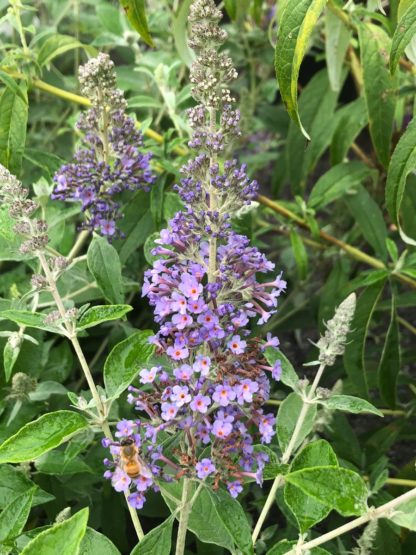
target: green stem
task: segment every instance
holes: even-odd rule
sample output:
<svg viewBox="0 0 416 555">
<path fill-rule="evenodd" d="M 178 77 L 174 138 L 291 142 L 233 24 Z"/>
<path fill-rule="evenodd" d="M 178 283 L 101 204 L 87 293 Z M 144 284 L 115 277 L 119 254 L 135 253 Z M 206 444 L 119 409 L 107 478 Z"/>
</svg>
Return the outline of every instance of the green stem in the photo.
<svg viewBox="0 0 416 555">
<path fill-rule="evenodd" d="M 297 420 L 295 428 L 290 439 L 289 443 L 284 452 L 281 459 L 282 464 L 286 464 L 289 460 L 296 447 L 296 444 L 304 422 L 310 403 L 309 403 L 313 398 L 326 365 L 321 364 L 309 391 L 302 405 L 301 411 Z M 252 537 L 253 545 L 255 544 L 270 509 L 275 500 L 277 490 L 283 482 L 283 476 L 279 474 L 274 481 L 253 532 Z"/>
<path fill-rule="evenodd" d="M 181 504 L 180 514 L 179 519 L 179 524 L 175 555 L 183 555 L 185 550 L 186 537 L 189 518 L 190 513 L 191 509 L 191 503 L 189 497 L 191 490 L 191 483 L 189 479 L 185 477 L 183 481 L 183 486 Z"/>
</svg>

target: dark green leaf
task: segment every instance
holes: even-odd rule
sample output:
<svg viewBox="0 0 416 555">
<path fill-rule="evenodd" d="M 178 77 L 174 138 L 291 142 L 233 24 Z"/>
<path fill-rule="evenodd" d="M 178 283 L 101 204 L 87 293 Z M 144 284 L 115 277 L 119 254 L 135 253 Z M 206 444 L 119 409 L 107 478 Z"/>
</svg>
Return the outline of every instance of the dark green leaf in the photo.
<svg viewBox="0 0 416 555">
<path fill-rule="evenodd" d="M 370 177 L 374 179 L 377 175 L 376 170 L 372 170 L 362 162 L 358 161 L 352 161 L 347 163 L 341 163 L 331 168 L 318 179 L 312 190 L 308 201 L 308 205 L 315 209 L 323 208 L 335 200 L 356 190 L 357 186 Z"/>
<path fill-rule="evenodd" d="M 89 247 L 87 254 L 87 259 L 88 267 L 95 279 L 99 287 L 108 301 L 113 304 L 121 304 L 124 300 L 124 290 L 122 281 L 121 266 L 119 256 L 116 250 L 105 238 L 101 237 L 95 236 Z"/>
<path fill-rule="evenodd" d="M 26 85 L 22 86 L 22 94 L 18 95 L 14 93 L 12 89 L 6 88 L 0 98 L 0 163 L 6 167 L 12 174 L 19 175 L 21 168 L 22 160 L 26 139 L 26 130 L 28 115 L 28 103 L 21 99 L 22 95 L 27 98 Z"/>
<path fill-rule="evenodd" d="M 392 291 L 390 322 L 385 339 L 381 358 L 378 369 L 378 382 L 382 399 L 386 402 L 389 407 L 393 409 L 396 407 L 397 397 L 397 382 L 401 364 L 399 327 L 397 320 L 395 293 Z"/>
<path fill-rule="evenodd" d="M 75 555 L 79 553 L 79 549 L 86 530 L 89 512 L 87 507 L 63 522 L 56 524 L 50 528 L 40 533 L 26 545 L 22 552 L 22 555 L 55 555 L 59 552 L 59 555 Z"/>
<path fill-rule="evenodd" d="M 61 476 L 87 472 L 91 473 L 92 469 L 79 457 L 75 457 L 65 461 L 65 452 L 60 450 L 56 450 L 45 453 L 34 461 L 37 470 L 42 473 L 45 474 Z"/>
<path fill-rule="evenodd" d="M 358 26 L 358 30 L 362 64 L 363 68 L 364 92 L 368 113 L 371 138 L 378 158 L 384 166 L 388 167 L 390 156 L 391 139 L 395 109 L 395 100 L 394 96 L 395 84 L 386 66 L 390 49 L 390 39 L 382 28 L 373 24 L 360 22 Z"/>
<path fill-rule="evenodd" d="M 297 471 L 291 472 L 285 476 L 285 481 L 296 486 L 309 496 L 313 497 L 326 506 L 337 511 L 343 516 L 359 515 L 367 510 L 367 506 L 366 502 L 368 493 L 364 480 L 356 473 L 348 469 L 334 466 L 320 466 L 313 468 L 305 468 Z"/>
<path fill-rule="evenodd" d="M 406 186 L 407 176 L 413 171 L 416 166 L 416 119 L 413 119 L 401 137 L 393 153 L 389 167 L 386 186 L 386 205 L 390 215 L 393 220 L 398 226 L 403 240 L 412 245 L 416 244 L 415 240 L 408 237 L 402 229 L 400 223 L 400 212 Z"/>
<path fill-rule="evenodd" d="M 293 550 L 293 548 L 297 545 L 296 541 L 283 540 L 277 544 L 267 551 L 266 555 L 283 555 Z M 308 555 L 332 555 L 328 551 L 320 547 L 315 547 L 308 551 Z"/>
<path fill-rule="evenodd" d="M 82 540 L 79 550 L 79 555 L 120 555 L 119 550 L 115 546 L 107 537 L 91 528 L 88 527 Z"/>
<path fill-rule="evenodd" d="M 359 185 L 354 194 L 348 195 L 344 197 L 346 201 L 352 216 L 357 222 L 364 237 L 373 248 L 376 253 L 383 261 L 387 261 L 388 257 L 388 253 L 386 245 L 387 233 L 386 225 L 380 208 L 363 186 Z"/>
<path fill-rule="evenodd" d="M 296 264 L 299 277 L 301 281 L 305 279 L 307 275 L 308 267 L 308 257 L 306 249 L 303 241 L 299 233 L 294 230 L 290 231 L 290 237 L 291 245 Z"/>
<path fill-rule="evenodd" d="M 116 398 L 128 387 L 145 364 L 152 355 L 154 351 L 154 346 L 147 341 L 153 333 L 150 331 L 139 331 L 116 345 L 110 353 L 104 365 L 104 382 L 107 394 L 109 398 Z"/>
<path fill-rule="evenodd" d="M 295 428 L 303 403 L 301 398 L 296 393 L 291 393 L 282 403 L 278 412 L 277 425 L 277 434 L 280 447 L 283 453 L 289 444 L 289 443 Z M 312 430 L 317 409 L 315 404 L 311 404 L 308 408 L 305 418 L 296 442 L 294 448 L 298 447 Z"/>
<path fill-rule="evenodd" d="M 390 71 L 394 74 L 400 59 L 409 43 L 414 37 L 416 33 L 416 4 L 412 1 L 407 9 L 401 17 L 398 23 L 392 39 L 392 42 L 390 54 Z"/>
<path fill-rule="evenodd" d="M 32 461 L 44 453 L 56 447 L 67 440 L 74 435 L 88 426 L 88 422 L 79 414 L 71 411 L 63 410 L 61 411 L 51 412 L 40 417 L 36 420 L 25 425 L 15 434 L 4 442 L 0 447 L 0 464 L 8 462 L 13 463 Z"/>
<path fill-rule="evenodd" d="M 332 395 L 327 399 L 318 401 L 324 406 L 332 410 L 340 410 L 346 412 L 357 414 L 362 413 L 368 413 L 383 417 L 383 413 L 370 403 L 363 399 L 357 397 L 345 395 Z"/>
<path fill-rule="evenodd" d="M 307 49 L 310 36 L 327 0 L 286 0 L 281 14 L 275 51 L 275 67 L 281 95 L 290 116 L 308 140 L 311 140 L 301 123 L 298 109 L 297 96 L 297 84 L 300 66 Z"/>
<path fill-rule="evenodd" d="M 172 531 L 174 518 L 172 515 L 161 524 L 150 531 L 145 536 L 132 551 L 130 555 L 153 555 L 157 553 L 159 555 L 170 555 L 172 539 Z"/>
<path fill-rule="evenodd" d="M 337 118 L 337 124 L 333 135 L 330 149 L 332 165 L 338 164 L 344 161 L 344 159 L 352 143 L 360 132 L 368 122 L 368 115 L 365 101 L 362 96 L 354 101 L 342 107 L 336 112 Z"/>
<path fill-rule="evenodd" d="M 357 393 L 361 396 L 368 397 L 368 387 L 365 360 L 365 349 L 366 341 L 374 310 L 380 298 L 386 280 L 382 280 L 366 288 L 362 295 L 358 298 L 355 314 L 351 326 L 351 331 L 348 337 L 349 341 L 346 347 L 344 358 L 344 364 L 352 385 Z"/>
<path fill-rule="evenodd" d="M 16 537 L 20 534 L 26 524 L 32 504 L 35 488 L 33 488 L 15 498 L 10 504 L 5 507 L 0 516 L 0 543 L 1 543 Z"/>
<path fill-rule="evenodd" d="M 145 42 L 150 46 L 154 46 L 152 38 L 149 31 L 148 26 L 145 10 L 145 0 L 119 0 L 124 10 L 129 21 L 133 27 L 140 35 Z"/>
<path fill-rule="evenodd" d="M 115 320 L 122 318 L 122 317 L 133 309 L 130 305 L 125 305 L 121 304 L 119 305 L 100 305 L 89 308 L 81 317 L 77 323 L 77 330 L 83 330 L 98 325 L 103 322 Z"/>
</svg>

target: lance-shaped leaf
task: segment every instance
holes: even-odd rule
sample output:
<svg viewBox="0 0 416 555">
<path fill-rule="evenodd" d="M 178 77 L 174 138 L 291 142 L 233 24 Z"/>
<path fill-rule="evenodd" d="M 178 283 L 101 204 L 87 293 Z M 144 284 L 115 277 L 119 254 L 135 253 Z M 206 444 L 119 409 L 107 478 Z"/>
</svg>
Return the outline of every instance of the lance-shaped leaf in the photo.
<svg viewBox="0 0 416 555">
<path fill-rule="evenodd" d="M 122 6 L 130 23 L 133 27 L 140 35 L 147 44 L 152 47 L 154 46 L 152 38 L 149 31 L 146 15 L 145 8 L 145 0 L 119 0 Z"/>
<path fill-rule="evenodd" d="M 88 249 L 87 256 L 87 262 L 89 270 L 93 275 L 99 287 L 108 301 L 113 304 L 121 304 L 124 300 L 124 293 L 122 279 L 120 259 L 116 249 L 107 242 L 106 238 L 95 236 Z"/>
<path fill-rule="evenodd" d="M 331 410 L 339 410 L 355 414 L 364 413 L 368 413 L 383 417 L 383 413 L 372 404 L 365 400 L 357 397 L 346 395 L 332 395 L 327 399 L 320 400 L 319 403 Z"/>
<path fill-rule="evenodd" d="M 380 362 L 378 369 L 378 380 L 381 396 L 390 408 L 395 409 L 397 398 L 397 383 L 401 362 L 399 328 L 397 320 L 396 305 L 395 295 L 392 291 L 390 323 L 387 332 Z"/>
<path fill-rule="evenodd" d="M 327 68 L 332 90 L 336 91 L 340 91 L 342 82 L 342 73 L 345 56 L 349 43 L 351 37 L 351 33 L 342 20 L 335 14 L 331 10 L 327 9 L 325 15 L 325 47 Z"/>
<path fill-rule="evenodd" d="M 400 233 L 404 241 L 412 245 L 416 244 L 415 240 L 407 236 L 400 226 L 400 211 L 405 191 L 407 177 L 416 168 L 416 119 L 413 119 L 401 137 L 392 155 L 387 176 L 386 191 L 386 205 L 390 215 L 399 228 Z"/>
<path fill-rule="evenodd" d="M 388 167 L 395 109 L 395 81 L 392 77 L 387 67 L 388 53 L 390 49 L 390 39 L 384 30 L 379 26 L 360 22 L 358 26 L 358 31 L 364 82 L 364 93 L 369 119 L 370 134 L 377 157 L 384 166 Z"/>
<path fill-rule="evenodd" d="M 365 99 L 361 97 L 345 105 L 336 112 L 337 118 L 337 123 L 336 128 L 333 134 L 330 150 L 331 160 L 332 165 L 342 163 L 351 145 L 368 121 L 368 116 Z"/>
<path fill-rule="evenodd" d="M 297 97 L 297 85 L 300 66 L 307 49 L 309 39 L 316 23 L 326 3 L 326 0 L 288 0 L 284 5 L 280 20 L 275 52 L 275 67 L 281 95 L 290 116 L 300 129 L 306 138 L 310 140 L 308 133 L 303 127 L 299 117 Z"/>
<path fill-rule="evenodd" d="M 21 170 L 22 160 L 26 139 L 26 130 L 28 115 L 28 107 L 26 85 L 21 85 L 21 94 L 16 94 L 12 88 L 7 87 L 3 92 L 0 98 L 0 163 L 3 165 L 13 174 L 19 175 Z M 26 100 L 22 100 L 22 95 Z"/>
<path fill-rule="evenodd" d="M 90 308 L 83 314 L 77 323 L 77 330 L 84 330 L 95 326 L 107 321 L 110 321 L 118 319 L 122 317 L 133 309 L 130 305 L 99 305 Z"/>
<path fill-rule="evenodd" d="M 61 411 L 51 412 L 40 417 L 36 420 L 25 425 L 15 434 L 4 442 L 0 447 L 0 464 L 7 463 L 17 463 L 31 461 L 35 459 L 44 453 L 58 446 L 80 431 L 88 427 L 88 423 L 86 419 L 79 414 L 71 411 L 63 410 Z"/>
<path fill-rule="evenodd" d="M 411 2 L 406 11 L 401 16 L 399 20 L 393 36 L 390 54 L 390 71 L 394 74 L 400 59 L 411 40 L 415 37 L 416 31 L 416 2 Z"/>
</svg>

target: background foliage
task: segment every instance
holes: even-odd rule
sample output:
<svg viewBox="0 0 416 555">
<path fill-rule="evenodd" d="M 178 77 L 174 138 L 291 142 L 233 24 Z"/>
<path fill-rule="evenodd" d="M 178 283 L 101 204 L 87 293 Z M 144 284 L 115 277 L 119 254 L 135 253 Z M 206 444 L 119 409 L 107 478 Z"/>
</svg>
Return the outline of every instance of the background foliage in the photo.
<svg viewBox="0 0 416 555">
<path fill-rule="evenodd" d="M 321 405 L 306 434 L 327 439 L 333 449 L 314 456 L 336 462 L 330 482 L 337 484 L 337 472 L 353 470 L 364 476 L 371 491 L 370 504 L 380 505 L 415 484 L 414 459 L 416 389 L 414 381 L 416 246 L 416 126 L 412 120 L 415 100 L 416 6 L 411 0 L 348 2 L 330 0 L 223 1 L 227 15 L 228 47 L 240 74 L 236 86 L 243 122 L 243 134 L 237 153 L 262 185 L 257 207 L 242 212 L 234 223 L 284 271 L 289 291 L 267 328 L 280 336 L 281 348 L 301 377 L 314 374 L 301 364 L 317 357 L 309 339 L 315 342 L 336 305 L 354 290 L 359 297 L 346 355 L 324 377 L 322 385 L 340 393 L 357 396 L 380 408 L 385 418 L 372 414 L 346 414 Z M 1 20 L 0 162 L 21 178 L 41 204 L 51 231 L 51 247 L 77 259 L 58 286 L 68 304 L 132 305 L 134 309 L 120 320 L 111 319 L 82 333 L 81 342 L 97 383 L 103 385 L 103 365 L 113 347 L 139 330 L 152 328 L 151 313 L 139 295 L 143 272 L 152 259 L 150 251 L 156 233 L 181 205 L 172 188 L 187 153 L 188 129 L 183 111 L 192 104 L 187 76 L 193 55 L 186 43 L 186 22 L 190 0 L 151 0 L 143 2 L 124 2 L 125 14 L 116 1 L 46 0 L 21 3 L 0 0 Z M 125 201 L 122 229 L 126 236 L 110 245 L 103 239 L 78 233 L 79 207 L 49 200 L 52 176 L 62 162 L 70 159 L 78 138 L 73 126 L 86 100 L 77 94 L 77 67 L 97 51 L 108 51 L 116 64 L 119 85 L 145 134 L 145 148 L 153 151 L 158 180 L 150 195 L 139 191 Z M 73 540 L 74 550 L 90 515 L 81 553 L 90 553 L 102 541 L 101 553 L 128 553 L 135 543 L 123 501 L 102 478 L 104 450 L 77 413 L 63 414 L 68 437 L 86 428 L 60 447 L 46 453 L 29 444 L 31 455 L 0 466 L 0 508 L 11 510 L 10 503 L 17 499 L 20 513 L 12 530 L 4 531 L 5 511 L 0 516 L 0 539 L 17 553 L 68 505 L 74 515 L 54 529 L 54 545 Z M 8 213 L 0 206 L 0 338 L 3 360 L 0 440 L 4 440 L 41 415 L 68 409 L 68 395 L 90 395 L 67 340 L 45 328 L 11 317 L 10 310 L 33 310 L 27 298 L 35 262 L 17 252 L 18 245 Z M 284 553 L 274 546 L 281 539 L 293 539 L 324 518 L 312 535 L 332 529 L 344 521 L 324 504 L 314 506 L 316 519 L 300 517 L 288 500 L 299 483 L 294 480 L 278 496 L 256 548 L 258 553 Z M 215 520 L 215 500 L 200 497 L 201 515 L 190 527 L 196 536 L 188 545 L 192 553 L 223 553 L 233 542 L 229 529 Z M 382 519 L 375 532 L 370 553 L 408 554 L 416 552 L 416 534 Z M 153 496 L 142 511 L 146 532 L 170 516 L 168 497 Z M 241 501 L 248 521 L 254 521 L 268 491 L 249 487 Z M 276 411 L 282 402 L 281 424 L 295 420 L 297 411 L 288 403 L 290 388 L 282 382 L 272 394 Z M 25 396 L 13 389 L 11 377 L 21 371 L 36 380 L 36 388 Z M 355 544 L 353 533 L 324 546 L 332 553 L 347 553 Z M 113 419 L 132 415 L 123 395 L 112 406 Z M 10 332 L 20 331 L 24 340 L 19 348 L 10 347 Z M 41 294 L 37 304 L 40 311 L 53 306 L 49 294 Z M 117 398 L 133 376 L 127 376 L 124 387 L 112 391 Z M 166 526 L 155 540 L 162 546 Z M 102 531 L 115 545 L 93 531 Z M 32 506 L 26 531 L 20 536 Z M 181 497 L 172 487 L 171 497 Z M 201 519 L 211 528 L 201 529 Z"/>
</svg>

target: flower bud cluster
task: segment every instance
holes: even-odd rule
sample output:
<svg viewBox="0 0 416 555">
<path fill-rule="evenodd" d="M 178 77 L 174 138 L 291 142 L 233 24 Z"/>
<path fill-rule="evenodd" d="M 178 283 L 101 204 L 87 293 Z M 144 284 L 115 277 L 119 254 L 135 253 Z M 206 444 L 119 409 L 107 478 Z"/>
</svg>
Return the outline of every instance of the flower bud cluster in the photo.
<svg viewBox="0 0 416 555">
<path fill-rule="evenodd" d="M 157 259 L 146 273 L 142 292 L 154 310 L 154 318 L 160 329 L 151 339 L 157 351 L 155 363 L 140 371 L 139 384 L 130 387 L 128 400 L 140 413 L 140 420 L 118 424 L 125 440 L 134 444 L 147 470 L 145 478 L 135 479 L 128 475 L 123 460 L 123 439 L 111 449 L 117 449 L 115 466 L 105 473 L 118 491 L 137 488 L 131 503 L 138 507 L 144 504 L 144 492 L 161 478 L 175 479 L 182 476 L 209 481 L 215 489 L 223 483 L 234 498 L 242 491 L 244 479 L 256 480 L 260 485 L 267 456 L 260 444 L 269 444 L 275 433 L 275 416 L 265 411 L 262 405 L 269 398 L 270 378 L 280 380 L 281 369 L 280 360 L 270 367 L 264 356 L 265 347 L 279 345 L 278 339 L 268 334 L 265 342 L 251 335 L 250 322 L 262 325 L 276 311 L 279 296 L 287 286 L 279 273 L 274 279 L 258 281 L 257 276 L 274 270 L 274 266 L 245 236 L 235 233 L 231 227 L 231 216 L 256 196 L 258 184 L 247 177 L 245 165 L 240 166 L 236 160 L 219 160 L 228 141 L 238 135 L 239 112 L 230 105 L 224 84 L 237 76 L 228 57 L 215 49 L 227 35 L 217 26 L 221 15 L 213 0 L 196 0 L 191 7 L 192 38 L 190 43 L 199 53 L 192 69 L 193 95 L 201 103 L 187 112 L 194 132 L 190 145 L 198 154 L 181 169 L 182 181 L 176 188 L 185 205 L 161 232 L 152 253 Z M 165 439 L 176 435 L 175 447 L 171 448 Z"/>
<path fill-rule="evenodd" d="M 133 191 L 139 189 L 148 191 L 155 178 L 150 168 L 151 153 L 143 153 L 140 149 L 143 145 L 142 136 L 135 126 L 134 120 L 125 114 L 126 103 L 122 91 L 116 88 L 116 76 L 113 63 L 107 54 L 101 54 L 79 68 L 79 77 L 83 94 L 91 101 L 92 108 L 80 116 L 78 127 L 83 134 L 82 145 L 76 152 L 71 163 L 63 165 L 54 177 L 55 188 L 51 198 L 81 203 L 82 210 L 87 216 L 83 226 L 110 238 L 120 234 L 115 223 L 122 217 L 121 205 L 118 199 L 119 194 L 126 190 Z"/>
<path fill-rule="evenodd" d="M 49 238 L 47 233 L 48 227 L 45 221 L 40 219 L 32 218 L 39 206 L 36 202 L 28 198 L 28 191 L 17 178 L 10 173 L 5 167 L 0 164 L 0 198 L 1 202 L 7 205 L 10 216 L 15 220 L 14 231 L 25 238 L 20 247 L 21 254 L 29 254 L 35 251 L 42 250 L 48 245 Z"/>
</svg>

